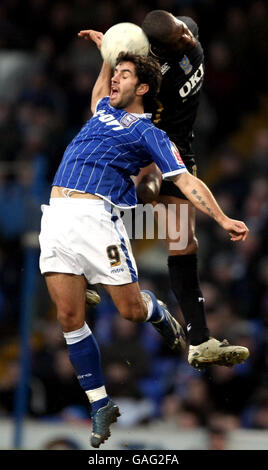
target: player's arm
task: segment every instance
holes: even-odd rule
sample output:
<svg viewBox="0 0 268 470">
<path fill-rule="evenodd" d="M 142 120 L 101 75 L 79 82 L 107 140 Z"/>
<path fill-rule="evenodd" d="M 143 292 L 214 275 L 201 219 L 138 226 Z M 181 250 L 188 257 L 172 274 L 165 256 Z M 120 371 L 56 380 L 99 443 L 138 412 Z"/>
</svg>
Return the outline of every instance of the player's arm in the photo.
<svg viewBox="0 0 268 470">
<path fill-rule="evenodd" d="M 176 185 L 194 205 L 198 209 L 215 219 L 220 226 L 229 233 L 232 241 L 246 240 L 249 230 L 245 224 L 241 221 L 231 219 L 222 211 L 210 190 L 202 180 L 192 175 L 187 171 L 176 176 L 173 181 Z"/>
<path fill-rule="evenodd" d="M 94 114 L 97 102 L 102 98 L 109 95 L 110 94 L 111 82 L 113 71 L 110 65 L 105 62 L 104 61 L 101 70 L 93 88 L 92 92 L 91 101 L 91 110 L 93 114 Z"/>
<path fill-rule="evenodd" d="M 231 219 L 222 211 L 210 190 L 202 180 L 190 174 L 187 170 L 175 145 L 169 140 L 164 132 L 160 131 L 155 128 L 154 130 L 150 129 L 150 133 L 144 137 L 145 141 L 145 147 L 149 155 L 151 155 L 154 161 L 158 166 L 162 173 L 164 178 L 172 179 L 175 185 L 186 195 L 187 199 L 191 201 L 195 207 L 216 220 L 221 227 L 229 233 L 232 241 L 246 240 L 249 231 L 246 225 L 241 221 Z"/>
<path fill-rule="evenodd" d="M 91 104 L 91 110 L 94 115 L 97 102 L 102 98 L 110 94 L 111 80 L 112 75 L 113 71 L 109 64 L 103 62 L 102 68 L 96 81 L 92 91 Z M 78 33 L 78 37 L 82 38 L 86 40 L 95 42 L 96 46 L 100 49 L 103 37 L 103 33 L 93 30 L 82 30 Z"/>
</svg>

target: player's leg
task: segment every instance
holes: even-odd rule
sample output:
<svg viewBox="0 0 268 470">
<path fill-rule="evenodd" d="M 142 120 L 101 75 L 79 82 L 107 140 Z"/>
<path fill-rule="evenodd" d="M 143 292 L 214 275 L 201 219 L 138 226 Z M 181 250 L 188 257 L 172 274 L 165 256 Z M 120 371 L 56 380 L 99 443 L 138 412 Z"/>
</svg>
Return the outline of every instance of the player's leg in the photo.
<svg viewBox="0 0 268 470">
<path fill-rule="evenodd" d="M 147 321 L 151 323 L 162 336 L 169 347 L 174 351 L 181 352 L 186 346 L 184 330 L 178 322 L 169 312 L 164 304 L 159 300 L 155 296 L 151 291 L 145 290 L 141 291 L 138 282 L 122 285 L 104 285 L 104 286 L 110 295 L 115 305 L 120 313 L 125 319 L 136 322 L 143 322 Z"/>
<path fill-rule="evenodd" d="M 102 236 L 103 230 L 100 230 L 100 223 L 104 209 L 104 203 L 100 200 L 83 200 L 67 198 L 51 198 L 49 206 L 42 206 L 43 213 L 39 238 L 41 251 L 40 258 L 40 270 L 45 276 L 48 288 L 52 301 L 56 304 L 59 323 L 61 324 L 68 348 L 71 362 L 74 367 L 81 386 L 86 393 L 91 404 L 93 423 L 93 431 L 91 439 L 92 446 L 97 447 L 110 436 L 110 424 L 114 422 L 119 414 L 119 409 L 108 397 L 105 389 L 101 365 L 100 354 L 97 343 L 85 320 L 85 299 L 87 283 L 90 282 L 94 272 L 98 272 L 100 260 L 106 257 L 106 242 L 103 251 L 98 251 L 98 247 L 102 245 Z M 110 235 L 110 227 L 108 227 L 108 235 Z"/>
<path fill-rule="evenodd" d="M 170 195 L 160 195 L 159 200 L 166 208 L 166 231 L 168 250 L 168 264 L 171 286 L 181 308 L 186 323 L 191 345 L 197 345 L 209 339 L 209 331 L 207 326 L 204 305 L 204 300 L 200 285 L 198 270 L 198 260 L 197 256 L 198 246 L 198 242 L 195 233 L 195 209 L 191 202 L 185 199 L 181 199 Z"/>
<path fill-rule="evenodd" d="M 47 273 L 45 277 L 48 289 L 51 299 L 56 306 L 58 320 L 62 328 L 69 352 L 69 357 L 81 386 L 85 392 L 90 402 L 93 416 L 97 412 L 101 413 L 105 412 L 105 418 L 107 423 L 102 438 L 102 442 L 109 437 L 109 425 L 116 420 L 119 415 L 119 409 L 110 399 L 106 391 L 102 370 L 100 351 L 96 340 L 85 320 L 85 304 L 84 300 L 87 284 L 84 276 L 73 275 L 71 274 Z M 93 435 L 91 439 L 92 446 L 96 443 Z M 97 448 L 99 445 L 99 439 L 97 439 Z"/>
<path fill-rule="evenodd" d="M 83 292 L 85 296 L 86 282 L 84 276 L 78 276 L 80 275 L 56 273 L 53 272 L 45 274 L 45 279 L 51 300 L 55 304 L 57 311 L 57 318 L 61 326 L 64 333 L 79 329 L 83 326 L 85 319 L 85 309 L 84 302 L 82 302 L 80 296 Z"/>
<path fill-rule="evenodd" d="M 228 366 L 232 366 L 245 361 L 249 355 L 248 349 L 244 347 L 230 345 L 226 339 L 222 342 L 209 337 L 209 330 L 206 323 L 206 318 L 204 304 L 204 298 L 201 290 L 198 269 L 198 243 L 195 233 L 195 210 L 192 204 L 185 199 L 163 194 L 159 196 L 159 202 L 165 205 L 166 209 L 167 218 L 166 222 L 167 226 L 166 230 L 169 255 L 168 259 L 168 263 L 171 285 L 174 293 L 181 307 L 182 312 L 186 322 L 190 341 L 188 360 L 193 367 L 199 368 L 214 364 Z M 180 238 L 174 239 L 174 231 L 170 234 L 170 224 L 168 224 L 168 216 L 175 209 L 175 216 L 171 217 L 173 222 L 175 219 L 176 232 Z M 182 248 L 176 243 L 181 239 L 186 241 Z M 182 218 L 182 207 L 187 208 Z M 187 231 L 187 238 L 182 231 Z"/>
<path fill-rule="evenodd" d="M 86 283 L 85 277 L 71 274 L 51 273 L 46 273 L 45 279 L 52 302 L 56 305 L 57 313 L 57 317 L 63 331 L 69 352 L 70 360 L 75 370 L 81 386 L 86 392 L 93 409 L 99 406 L 98 400 L 104 399 L 106 404 L 109 399 L 106 394 L 101 367 L 99 348 L 93 334 L 85 321 L 85 302 L 81 299 L 85 299 Z"/>
</svg>

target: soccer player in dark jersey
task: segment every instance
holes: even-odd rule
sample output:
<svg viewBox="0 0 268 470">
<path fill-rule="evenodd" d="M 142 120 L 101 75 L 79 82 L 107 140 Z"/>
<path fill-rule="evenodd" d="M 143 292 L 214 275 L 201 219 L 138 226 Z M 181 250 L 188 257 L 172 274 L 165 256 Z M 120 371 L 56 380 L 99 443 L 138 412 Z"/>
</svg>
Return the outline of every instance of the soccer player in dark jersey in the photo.
<svg viewBox="0 0 268 470">
<path fill-rule="evenodd" d="M 204 57 L 202 48 L 198 38 L 198 27 L 195 21 L 188 17 L 176 17 L 164 10 L 155 10 L 148 13 L 143 21 L 142 28 L 150 40 L 151 55 L 156 58 L 161 66 L 162 78 L 161 88 L 153 115 L 153 121 L 157 127 L 162 128 L 176 145 L 187 168 L 190 173 L 196 174 L 196 167 L 195 156 L 192 148 L 193 134 L 193 127 L 198 107 L 201 89 L 204 77 Z M 159 177 L 155 168 L 149 168 L 139 174 L 139 183 L 137 189 L 140 198 L 146 202 L 156 200 L 168 206 L 175 203 L 177 214 L 177 232 L 180 233 L 180 208 L 182 204 L 188 204 L 188 244 L 184 250 L 169 249 L 168 265 L 171 285 L 182 311 L 187 327 L 190 344 L 188 360 L 192 366 L 198 367 L 206 356 L 206 365 L 214 364 L 233 365 L 231 357 L 226 354 L 225 361 L 221 363 L 218 359 L 218 354 L 223 344 L 214 338 L 210 338 L 205 316 L 204 299 L 200 286 L 198 271 L 198 241 L 195 234 L 195 209 L 191 203 L 172 181 L 164 181 L 160 184 Z M 171 241 L 167 239 L 169 248 Z"/>
<path fill-rule="evenodd" d="M 85 298 L 87 282 L 103 284 L 121 315 L 126 319 L 136 322 L 149 321 L 158 330 L 173 351 L 185 347 L 184 333 L 180 325 L 170 314 L 164 305 L 149 291 L 140 291 L 136 265 L 119 209 L 135 207 L 137 200 L 134 185 L 130 175 L 137 174 L 143 166 L 155 162 L 162 173 L 164 179 L 171 178 L 193 203 L 198 208 L 215 219 L 222 228 L 228 232 L 234 241 L 245 240 L 249 230 L 243 222 L 231 219 L 223 213 L 206 185 L 188 172 L 178 153 L 164 131 L 156 128 L 144 110 L 144 101 L 153 99 L 158 91 L 161 79 L 160 65 L 152 58 L 143 58 L 129 54 L 121 54 L 114 71 L 105 62 L 93 89 L 91 106 L 93 115 L 85 124 L 67 147 L 53 181 L 49 205 L 42 205 L 40 270 L 45 277 L 50 296 L 57 309 L 58 320 L 62 328 L 69 352 L 70 359 L 82 388 L 88 397 L 92 408 L 93 431 L 91 437 L 91 445 L 96 448 L 110 436 L 110 426 L 120 414 L 118 407 L 106 393 L 102 371 L 99 348 L 92 332 L 85 321 Z M 235 354 L 240 362 L 249 356 L 248 348 L 228 346 L 230 355 Z M 97 34 L 90 34 L 97 41 Z"/>
<path fill-rule="evenodd" d="M 188 17 L 176 17 L 164 10 L 153 10 L 147 14 L 143 22 L 142 27 L 150 41 L 151 55 L 157 59 L 161 67 L 162 77 L 162 82 L 153 116 L 153 123 L 161 129 L 165 130 L 170 139 L 175 143 L 188 170 L 191 174 L 196 174 L 196 166 L 195 157 L 192 147 L 193 135 L 193 127 L 198 107 L 201 89 L 204 77 L 204 56 L 201 44 L 198 39 L 198 27 L 195 21 Z M 195 234 L 195 209 L 191 203 L 172 181 L 161 181 L 154 165 L 141 172 L 137 186 L 137 193 L 144 202 L 155 200 L 166 205 L 175 204 L 177 213 L 176 220 L 177 224 L 176 231 L 180 233 L 180 207 L 184 204 L 188 204 L 188 244 L 183 250 L 169 249 L 168 265 L 171 284 L 174 293 L 179 303 L 185 320 L 190 343 L 188 360 L 191 365 L 198 368 L 203 361 L 208 365 L 213 364 L 233 366 L 233 358 L 226 353 L 225 361 L 219 361 L 219 353 L 226 341 L 221 343 L 210 335 L 207 325 L 204 304 L 204 299 L 200 286 L 198 270 L 198 241 Z M 167 238 L 169 248 L 171 241 Z"/>
<path fill-rule="evenodd" d="M 202 48 L 198 38 L 198 26 L 190 17 L 176 17 L 164 10 L 155 10 L 148 13 L 143 22 L 142 27 L 150 41 L 151 55 L 156 58 L 161 67 L 162 79 L 161 87 L 153 108 L 148 109 L 153 115 L 153 122 L 159 128 L 165 131 L 171 140 L 179 150 L 181 156 L 189 172 L 195 175 L 196 171 L 195 156 L 192 148 L 193 134 L 193 126 L 197 112 L 204 75 L 204 57 Z M 179 303 L 187 326 L 190 344 L 188 358 L 189 363 L 196 368 L 211 364 L 234 366 L 239 358 L 229 354 L 227 339 L 223 342 L 211 337 L 207 326 L 204 305 L 204 299 L 200 286 L 198 271 L 198 243 L 195 233 L 195 207 L 172 181 L 162 180 L 161 173 L 154 163 L 142 170 L 136 179 L 136 187 L 139 198 L 146 203 L 163 203 L 168 209 L 172 204 L 176 206 L 176 233 L 181 234 L 185 227 L 180 226 L 180 209 L 187 204 L 188 208 L 187 238 L 188 242 L 184 249 L 174 249 L 174 240 L 168 235 L 170 230 L 166 229 L 169 252 L 168 262 L 169 274 L 172 288 Z M 89 40 L 94 39 L 91 35 L 91 30 L 83 30 L 78 35 L 82 38 Z M 99 48 L 103 36 L 102 32 L 93 32 L 99 36 L 95 42 Z M 94 305 L 96 292 L 88 291 L 89 299 Z"/>
<path fill-rule="evenodd" d="M 175 143 L 189 172 L 196 175 L 196 168 L 195 157 L 191 145 L 193 138 L 193 126 L 198 108 L 200 93 L 204 75 L 204 59 L 202 47 L 198 39 L 198 26 L 190 17 L 175 17 L 171 14 L 162 10 L 155 10 L 148 13 L 144 19 L 142 27 L 150 41 L 151 53 L 158 61 L 161 66 L 162 82 L 153 116 L 153 120 L 156 126 L 166 131 L 171 140 Z M 198 271 L 198 243 L 195 233 L 195 209 L 182 192 L 170 181 L 163 181 L 160 188 L 159 175 L 155 168 L 150 167 L 152 171 L 147 170 L 140 174 L 137 190 L 139 196 L 145 202 L 156 200 L 166 205 L 171 204 L 176 204 L 178 217 L 176 217 L 177 227 L 177 233 L 181 230 L 179 217 L 181 204 L 188 204 L 188 244 L 184 250 L 169 250 L 168 264 L 171 286 L 180 306 L 186 322 L 190 343 L 188 359 L 190 364 L 198 366 L 198 359 L 209 352 L 209 360 L 207 364 L 217 363 L 219 342 L 210 338 L 205 316 L 204 299 L 200 286 Z M 171 241 L 167 239 L 169 248 Z"/>
</svg>

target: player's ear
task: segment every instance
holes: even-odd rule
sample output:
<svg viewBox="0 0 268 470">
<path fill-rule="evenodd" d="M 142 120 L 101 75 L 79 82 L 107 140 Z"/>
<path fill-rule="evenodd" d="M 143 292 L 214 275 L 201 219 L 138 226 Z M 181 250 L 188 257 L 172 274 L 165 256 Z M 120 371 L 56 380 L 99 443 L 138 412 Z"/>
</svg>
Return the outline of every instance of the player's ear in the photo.
<svg viewBox="0 0 268 470">
<path fill-rule="evenodd" d="M 136 94 L 139 96 L 143 96 L 145 94 L 149 91 L 149 85 L 147 84 L 142 84 L 144 83 L 140 84 L 139 84 L 136 90 Z"/>
</svg>

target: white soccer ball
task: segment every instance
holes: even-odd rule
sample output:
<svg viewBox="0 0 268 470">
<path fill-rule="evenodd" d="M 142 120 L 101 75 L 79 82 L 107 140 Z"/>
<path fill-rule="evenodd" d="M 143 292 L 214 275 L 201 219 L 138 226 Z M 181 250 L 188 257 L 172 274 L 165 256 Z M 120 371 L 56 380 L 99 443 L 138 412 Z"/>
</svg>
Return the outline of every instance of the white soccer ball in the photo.
<svg viewBox="0 0 268 470">
<path fill-rule="evenodd" d="M 100 49 L 103 60 L 108 63 L 112 67 L 114 67 L 116 63 L 116 59 L 121 51 L 128 52 L 136 54 L 143 56 L 147 56 L 149 52 L 149 42 L 146 35 L 140 27 L 132 23 L 120 23 L 113 26 L 107 30 L 102 39 L 101 49 Z"/>
</svg>

